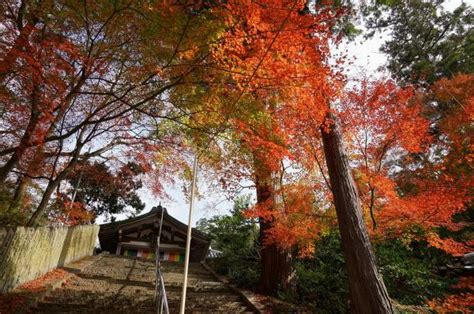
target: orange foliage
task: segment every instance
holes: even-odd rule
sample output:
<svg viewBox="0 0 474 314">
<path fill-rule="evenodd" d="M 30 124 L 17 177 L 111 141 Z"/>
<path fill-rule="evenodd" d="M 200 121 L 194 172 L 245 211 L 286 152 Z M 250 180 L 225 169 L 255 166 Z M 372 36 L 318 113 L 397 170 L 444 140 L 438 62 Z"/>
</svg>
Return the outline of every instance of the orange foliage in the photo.
<svg viewBox="0 0 474 314">
<path fill-rule="evenodd" d="M 355 167 L 355 177 L 359 188 L 359 192 L 364 210 L 371 215 L 373 226 L 376 227 L 376 221 L 375 216 L 379 213 L 387 213 L 390 208 L 400 210 L 402 205 L 396 190 L 396 184 L 388 174 L 394 170 L 389 161 L 409 153 L 420 152 L 424 144 L 429 141 L 428 130 L 428 121 L 421 116 L 421 103 L 415 94 L 413 88 L 400 88 L 391 80 L 371 81 L 363 80 L 358 87 L 354 87 L 345 94 L 341 101 L 342 112 L 340 114 L 352 161 Z"/>
<path fill-rule="evenodd" d="M 229 119 L 230 125 L 243 150 L 249 153 L 255 177 L 268 177 L 280 171 L 283 160 L 302 160 L 303 143 L 301 136 L 317 137 L 328 110 L 329 99 L 337 93 L 340 86 L 341 77 L 327 63 L 330 53 L 330 42 L 337 40 L 333 25 L 345 11 L 317 5 L 313 14 L 305 14 L 307 1 L 268 0 L 262 1 L 232 0 L 226 2 L 225 9 L 221 11 L 225 26 L 222 42 L 212 48 L 212 57 L 226 74 L 225 82 L 218 94 L 223 105 L 221 110 Z M 308 186 L 302 183 L 285 185 L 280 191 L 271 191 L 275 195 L 281 195 L 284 200 L 282 204 L 274 204 L 270 201 L 258 204 L 247 213 L 251 216 L 258 217 L 271 223 L 265 238 L 265 244 L 275 243 L 285 249 L 297 245 L 303 254 L 310 254 L 314 240 L 321 229 L 320 215 L 324 214 L 314 206 L 314 185 Z"/>
<path fill-rule="evenodd" d="M 93 213 L 88 212 L 84 205 L 79 202 L 65 202 L 64 207 L 65 208 L 63 222 L 71 226 L 87 223 L 91 221 L 95 218 Z"/>
<path fill-rule="evenodd" d="M 451 178 L 452 182 L 457 181 L 458 185 L 469 186 L 474 186 L 472 179 L 472 164 L 474 160 L 474 144 L 472 143 L 474 114 L 474 75 L 459 74 L 451 79 L 442 79 L 434 84 L 433 89 L 436 97 L 444 108 L 443 116 L 441 116 L 440 129 L 445 136 L 440 144 L 444 146 L 449 152 L 445 158 L 445 162 L 440 166 L 440 170 L 444 171 Z"/>
<path fill-rule="evenodd" d="M 445 251 L 446 252 L 453 255 L 458 255 L 468 253 L 472 251 L 472 247 L 474 247 L 474 239 L 465 244 L 453 240 L 449 238 L 441 239 L 438 234 L 433 232 L 428 235 L 427 240 L 430 245 Z"/>
<path fill-rule="evenodd" d="M 36 279 L 23 284 L 17 288 L 15 293 L 2 295 L 0 293 L 0 313 L 24 313 L 30 302 L 29 293 L 36 294 L 36 293 L 44 291 L 48 289 L 48 284 L 54 281 L 58 280 L 63 279 L 67 272 L 62 269 L 55 269 Z"/>
<path fill-rule="evenodd" d="M 461 277 L 458 283 L 453 287 L 460 290 L 459 294 L 454 294 L 447 297 L 443 299 L 439 299 L 431 300 L 427 302 L 430 308 L 438 313 L 472 313 L 474 310 L 474 277 Z"/>
<path fill-rule="evenodd" d="M 464 210 L 467 199 L 463 190 L 455 186 L 442 186 L 443 181 L 433 182 L 429 182 L 419 181 L 420 190 L 416 195 L 412 195 L 401 198 L 392 199 L 386 208 L 380 212 L 379 217 L 381 223 L 384 229 L 397 230 L 402 230 L 407 227 L 417 224 L 427 228 L 438 227 L 445 227 L 452 230 L 457 230 L 463 226 L 462 223 L 456 223 L 451 220 L 454 214 Z"/>
<path fill-rule="evenodd" d="M 80 202 L 71 202 L 64 194 L 60 194 L 55 201 L 53 208 L 56 210 L 50 212 L 50 219 L 55 222 L 59 223 L 63 225 L 73 226 L 77 225 L 90 223 L 96 217 L 93 213 L 88 211 L 84 205 Z"/>
<path fill-rule="evenodd" d="M 329 56 L 329 41 L 333 38 L 332 27 L 335 19 L 344 12 L 325 8 L 317 8 L 317 14 L 301 14 L 305 9 L 306 1 L 269 0 L 257 2 L 256 1 L 227 1 L 222 13 L 227 29 L 223 37 L 223 41 L 212 50 L 212 56 L 228 74 L 228 81 L 222 94 L 223 99 L 233 94 L 229 104 L 224 108 L 225 114 L 234 113 L 235 117 L 230 122 L 244 144 L 269 170 L 277 170 L 283 157 L 292 157 L 289 148 L 296 139 L 295 135 L 305 130 L 313 135 L 315 127 L 321 124 L 327 111 L 328 99 L 337 91 L 337 79 L 326 62 Z"/>
<path fill-rule="evenodd" d="M 456 231 L 464 225 L 452 221 L 453 215 L 462 211 L 471 200 L 469 191 L 472 186 L 472 146 L 469 135 L 472 130 L 473 98 L 472 76 L 460 75 L 450 80 L 442 80 L 434 85 L 433 90 L 439 102 L 449 103 L 451 107 L 440 120 L 439 127 L 444 134 L 443 143 L 429 131 L 433 124 L 426 112 L 428 100 L 412 86 L 401 88 L 393 80 L 362 81 L 339 98 L 335 105 L 341 119 L 363 207 L 374 227 L 372 232 L 381 235 L 400 233 L 415 225 L 422 226 L 429 236 L 430 243 L 453 254 L 464 253 L 468 245 L 433 236 L 433 229 L 441 226 Z M 260 2 L 246 1 L 229 1 L 223 14 L 227 28 L 224 43 L 212 51 L 213 58 L 229 72 L 229 79 L 222 97 L 237 108 L 225 107 L 225 113 L 234 112 L 235 116 L 230 121 L 240 140 L 256 160 L 264 164 L 268 172 L 276 173 L 281 170 L 282 160 L 289 159 L 312 172 L 317 164 L 320 171 L 324 171 L 319 144 L 315 142 L 328 110 L 328 103 L 340 94 L 341 79 L 326 63 L 329 53 L 329 41 L 335 37 L 330 24 L 345 12 L 321 8 L 316 9 L 316 14 L 301 14 L 306 1 L 273 1 Z M 266 236 L 267 243 L 276 243 L 284 249 L 295 245 L 303 247 L 312 242 L 320 229 L 312 200 L 316 186 L 297 188 L 291 183 L 272 193 L 284 195 L 284 204 L 258 204 L 248 213 L 253 217 L 259 217 L 273 223 Z M 253 110 L 238 110 L 240 102 Z M 327 193 L 324 209 L 331 200 Z"/>
<path fill-rule="evenodd" d="M 412 192 L 404 197 L 405 209 L 404 214 L 409 216 L 405 223 L 417 223 L 428 228 L 441 226 L 456 231 L 465 226 L 464 222 L 454 222 L 451 216 L 462 211 L 472 202 L 472 188 L 474 184 L 472 172 L 473 163 L 472 152 L 472 126 L 474 107 L 474 76 L 461 74 L 449 79 L 443 79 L 434 84 L 433 89 L 438 105 L 437 110 L 440 133 L 437 140 L 432 144 L 431 150 L 440 152 L 435 160 L 416 170 L 409 173 L 409 177 L 403 177 L 400 183 L 413 185 Z M 441 239 L 430 235 L 429 240 L 432 245 L 443 249 L 452 254 L 461 254 L 471 251 L 474 243 L 458 243 L 449 238 Z M 398 211 L 394 209 L 390 212 L 386 212 L 384 218 L 391 223 L 403 223 L 400 219 L 396 217 Z"/>
<path fill-rule="evenodd" d="M 360 158 L 367 169 L 381 168 L 389 151 L 396 149 L 402 149 L 408 152 L 420 152 L 424 143 L 428 141 L 428 121 L 421 116 L 422 104 L 411 87 L 401 88 L 392 80 L 369 81 L 364 79 L 358 87 L 354 87 L 345 94 L 342 99 L 342 110 L 341 117 L 345 131 L 353 143 L 353 150 L 356 154 L 356 161 Z"/>
<path fill-rule="evenodd" d="M 331 217 L 331 214 L 314 206 L 317 198 L 314 192 L 314 187 L 297 184 L 293 185 L 287 185 L 280 191 L 276 191 L 277 194 L 283 193 L 283 201 L 281 205 L 274 206 L 271 199 L 264 203 L 258 203 L 246 212 L 246 217 L 256 218 L 260 218 L 266 221 L 271 221 L 272 225 L 267 231 L 264 241 L 264 245 L 274 244 L 283 249 L 289 249 L 296 246 L 301 256 L 310 256 L 314 251 L 314 241 L 319 235 L 329 227 L 334 227 L 335 217 Z"/>
<path fill-rule="evenodd" d="M 464 210 L 472 198 L 469 192 L 473 185 L 471 172 L 472 164 L 470 136 L 472 116 L 473 84 L 472 76 L 461 75 L 450 80 L 442 80 L 433 86 L 438 100 L 451 108 L 446 111 L 439 124 L 443 135 L 437 139 L 428 135 L 429 122 L 424 116 L 423 99 L 414 93 L 412 88 L 398 88 L 393 81 L 368 82 L 363 80 L 360 86 L 349 91 L 342 101 L 342 111 L 341 115 L 351 156 L 355 167 L 355 176 L 364 209 L 371 218 L 375 233 L 382 235 L 401 233 L 405 230 L 416 225 L 425 228 L 429 243 L 452 254 L 461 254 L 470 250 L 469 244 L 456 242 L 451 239 L 441 239 L 433 232 L 433 228 L 444 227 L 454 231 L 464 227 L 463 223 L 453 221 L 453 215 Z M 426 156 L 421 163 L 420 156 Z"/>
<path fill-rule="evenodd" d="M 43 291 L 48 287 L 46 286 L 48 282 L 53 281 L 64 278 L 64 276 L 68 273 L 63 269 L 58 268 L 53 270 L 34 280 L 28 282 L 20 286 L 18 289 L 25 290 L 33 292 Z"/>
<path fill-rule="evenodd" d="M 0 82 L 3 86 L 0 90 L 0 103 L 2 103 L 2 129 L 7 130 L 0 138 L 0 150 L 6 150 L 14 148 L 10 160 L 20 165 L 19 170 L 31 170 L 33 176 L 43 169 L 44 156 L 40 154 L 47 137 L 53 130 L 54 125 L 62 116 L 70 104 L 70 89 L 69 80 L 77 72 L 76 64 L 86 62 L 77 45 L 67 38 L 50 31 L 48 27 L 27 24 L 20 30 L 16 28 L 16 23 L 2 22 L 2 49 L 0 49 Z"/>
</svg>

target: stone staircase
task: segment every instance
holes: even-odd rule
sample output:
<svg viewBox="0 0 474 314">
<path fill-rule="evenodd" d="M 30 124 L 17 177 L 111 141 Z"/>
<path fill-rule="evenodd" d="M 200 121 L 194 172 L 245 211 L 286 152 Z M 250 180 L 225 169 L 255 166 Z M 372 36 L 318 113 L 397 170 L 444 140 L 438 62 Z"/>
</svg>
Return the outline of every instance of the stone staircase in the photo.
<svg viewBox="0 0 474 314">
<path fill-rule="evenodd" d="M 154 262 L 111 255 L 106 255 L 64 283 L 62 287 L 54 291 L 38 302 L 35 308 L 31 309 L 33 313 L 155 313 L 154 302 L 154 289 L 155 267 Z M 200 263 L 191 263 L 189 268 L 186 313 L 254 313 L 244 302 L 242 297 L 217 280 Z M 179 313 L 183 274 L 183 264 L 176 262 L 164 262 L 162 266 L 170 313 Z"/>
</svg>

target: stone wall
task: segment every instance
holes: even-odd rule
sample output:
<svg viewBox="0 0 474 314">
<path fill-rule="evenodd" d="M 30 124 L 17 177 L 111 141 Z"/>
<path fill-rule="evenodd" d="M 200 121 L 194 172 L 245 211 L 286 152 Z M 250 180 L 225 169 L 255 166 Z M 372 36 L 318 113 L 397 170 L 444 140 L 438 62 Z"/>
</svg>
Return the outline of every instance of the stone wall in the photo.
<svg viewBox="0 0 474 314">
<path fill-rule="evenodd" d="M 7 292 L 20 285 L 36 278 L 55 268 L 77 260 L 83 257 L 92 255 L 95 246 L 99 228 L 97 225 L 83 225 L 85 226 L 50 228 L 51 227 L 28 228 L 21 227 L 13 228 L 0 228 L 0 292 Z"/>
</svg>

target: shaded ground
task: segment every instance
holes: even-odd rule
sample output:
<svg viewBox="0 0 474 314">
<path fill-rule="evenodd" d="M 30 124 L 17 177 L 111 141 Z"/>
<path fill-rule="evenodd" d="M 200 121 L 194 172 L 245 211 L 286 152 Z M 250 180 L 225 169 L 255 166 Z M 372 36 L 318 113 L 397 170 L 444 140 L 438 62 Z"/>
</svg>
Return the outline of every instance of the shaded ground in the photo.
<svg viewBox="0 0 474 314">
<path fill-rule="evenodd" d="M 37 305 L 21 312 L 48 313 L 147 313 L 154 312 L 154 287 L 155 269 L 154 262 L 111 255 L 106 255 L 84 269 L 80 273 L 73 275 L 59 288 L 40 300 Z M 190 266 L 186 312 L 191 313 L 215 313 L 220 312 L 237 313 L 252 312 L 245 304 L 240 296 L 232 291 L 224 284 L 218 281 L 201 265 L 193 262 Z M 163 267 L 163 272 L 170 308 L 170 313 L 178 313 L 183 277 L 183 264 L 175 262 L 164 262 Z M 36 291 L 30 291 L 32 295 Z"/>
</svg>

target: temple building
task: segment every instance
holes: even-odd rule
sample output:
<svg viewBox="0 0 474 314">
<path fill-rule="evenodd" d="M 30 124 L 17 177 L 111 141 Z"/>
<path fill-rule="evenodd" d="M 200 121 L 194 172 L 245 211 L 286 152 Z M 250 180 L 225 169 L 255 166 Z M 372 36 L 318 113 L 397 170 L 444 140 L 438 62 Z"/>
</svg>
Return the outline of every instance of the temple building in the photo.
<svg viewBox="0 0 474 314">
<path fill-rule="evenodd" d="M 148 213 L 122 221 L 118 221 L 100 225 L 99 239 L 102 250 L 115 254 L 135 257 L 154 258 L 157 238 L 159 231 L 161 215 L 163 210 L 163 221 L 160 245 L 160 259 L 170 261 L 184 261 L 187 232 L 188 226 L 169 215 L 166 209 L 161 206 L 155 207 Z M 194 228 L 193 227 L 192 232 L 190 255 L 190 262 L 200 262 L 204 260 L 208 253 L 210 244 L 210 240 L 205 234 Z"/>
</svg>

